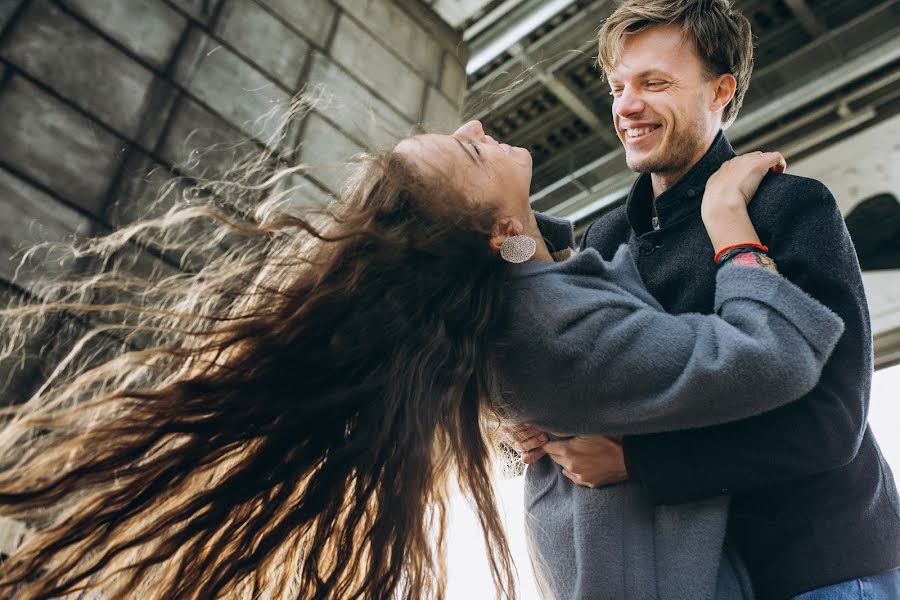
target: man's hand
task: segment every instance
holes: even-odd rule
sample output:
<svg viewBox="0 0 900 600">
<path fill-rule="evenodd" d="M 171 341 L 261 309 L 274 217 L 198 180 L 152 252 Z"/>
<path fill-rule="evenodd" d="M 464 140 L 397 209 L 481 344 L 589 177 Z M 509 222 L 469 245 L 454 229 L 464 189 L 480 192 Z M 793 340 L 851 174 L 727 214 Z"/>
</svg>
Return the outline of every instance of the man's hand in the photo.
<svg viewBox="0 0 900 600">
<path fill-rule="evenodd" d="M 570 438 L 546 443 L 543 448 L 553 461 L 562 467 L 564 475 L 578 485 L 594 488 L 621 482 L 628 479 L 621 439 L 601 436 L 577 436 Z"/>
<path fill-rule="evenodd" d="M 504 441 L 519 453 L 521 459 L 524 464 L 531 464 L 545 455 L 543 447 L 548 441 L 547 435 L 542 431 L 537 429 L 526 423 L 511 425 L 505 425 L 501 427 L 502 436 Z"/>
</svg>

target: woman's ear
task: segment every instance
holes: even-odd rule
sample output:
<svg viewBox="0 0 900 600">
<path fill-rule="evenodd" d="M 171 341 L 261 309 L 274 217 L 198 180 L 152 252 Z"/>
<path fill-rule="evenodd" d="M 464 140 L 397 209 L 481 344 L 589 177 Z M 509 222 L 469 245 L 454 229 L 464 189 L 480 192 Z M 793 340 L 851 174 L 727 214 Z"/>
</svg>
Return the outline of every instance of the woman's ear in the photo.
<svg viewBox="0 0 900 600">
<path fill-rule="evenodd" d="M 489 242 L 491 249 L 496 252 L 499 252 L 501 246 L 506 239 L 517 235 L 521 235 L 524 230 L 523 224 L 518 219 L 511 217 L 501 219 L 492 230 L 492 236 Z"/>
</svg>

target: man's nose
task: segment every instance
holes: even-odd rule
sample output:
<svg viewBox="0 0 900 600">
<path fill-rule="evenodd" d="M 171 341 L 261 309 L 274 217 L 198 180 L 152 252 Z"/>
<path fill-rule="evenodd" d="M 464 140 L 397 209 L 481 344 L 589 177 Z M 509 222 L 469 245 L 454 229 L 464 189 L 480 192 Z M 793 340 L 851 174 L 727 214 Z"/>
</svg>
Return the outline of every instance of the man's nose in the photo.
<svg viewBox="0 0 900 600">
<path fill-rule="evenodd" d="M 632 91 L 627 87 L 620 92 L 618 96 L 614 98 L 613 105 L 613 112 L 620 117 L 625 117 L 639 113 L 643 111 L 644 105 L 641 95 Z"/>
</svg>

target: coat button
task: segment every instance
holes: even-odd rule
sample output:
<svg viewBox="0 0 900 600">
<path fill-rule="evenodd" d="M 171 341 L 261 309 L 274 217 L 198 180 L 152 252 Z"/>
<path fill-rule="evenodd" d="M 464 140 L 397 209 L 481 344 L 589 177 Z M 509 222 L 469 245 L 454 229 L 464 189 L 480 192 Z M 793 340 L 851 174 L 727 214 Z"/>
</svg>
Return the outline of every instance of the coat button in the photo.
<svg viewBox="0 0 900 600">
<path fill-rule="evenodd" d="M 648 240 L 645 240 L 640 243 L 639 249 L 640 253 L 644 255 L 649 255 L 653 253 L 655 249 L 654 244 Z"/>
<path fill-rule="evenodd" d="M 697 192 L 697 190 L 693 188 L 689 188 L 687 191 L 687 196 L 691 198 L 693 198 L 696 196 Z"/>
</svg>

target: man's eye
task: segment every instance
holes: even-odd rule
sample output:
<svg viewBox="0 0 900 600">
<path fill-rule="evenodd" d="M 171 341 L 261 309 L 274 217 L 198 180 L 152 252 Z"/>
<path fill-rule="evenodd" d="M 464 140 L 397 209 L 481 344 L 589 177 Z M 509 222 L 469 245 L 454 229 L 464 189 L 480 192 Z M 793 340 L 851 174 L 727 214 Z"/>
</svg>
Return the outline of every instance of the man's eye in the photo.
<svg viewBox="0 0 900 600">
<path fill-rule="evenodd" d="M 480 156 L 480 151 L 477 146 L 473 141 L 471 144 L 473 148 L 473 149 L 478 156 Z"/>
<path fill-rule="evenodd" d="M 616 96 L 620 95 L 622 90 L 619 88 L 614 88 L 610 90 L 609 95 L 614 96 Z"/>
<path fill-rule="evenodd" d="M 647 82 L 647 87 L 658 87 L 664 85 L 665 82 L 659 81 L 651 81 Z"/>
</svg>

